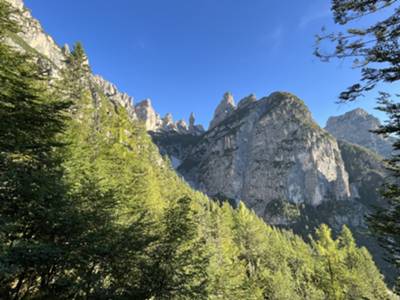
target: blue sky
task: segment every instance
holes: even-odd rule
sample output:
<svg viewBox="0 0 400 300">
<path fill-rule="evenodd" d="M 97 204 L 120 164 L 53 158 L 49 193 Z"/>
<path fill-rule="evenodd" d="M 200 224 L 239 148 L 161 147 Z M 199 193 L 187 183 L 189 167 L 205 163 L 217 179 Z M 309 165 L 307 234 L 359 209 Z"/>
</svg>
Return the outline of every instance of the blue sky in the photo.
<svg viewBox="0 0 400 300">
<path fill-rule="evenodd" d="M 82 41 L 88 54 L 93 71 L 114 83 L 123 91 L 134 97 L 136 103 L 145 98 L 151 98 L 156 109 L 162 115 L 171 111 L 175 119 L 188 118 L 191 111 L 195 112 L 198 122 L 207 126 L 225 90 L 232 92 L 237 101 L 253 92 L 259 98 L 278 90 L 294 93 L 305 101 L 317 122 L 323 126 L 329 116 L 340 114 L 356 107 L 362 107 L 372 112 L 375 102 L 373 94 L 353 104 L 336 104 L 337 95 L 359 77 L 359 70 L 351 70 L 349 62 L 334 61 L 330 63 L 322 63 L 312 55 L 315 34 L 319 33 L 322 26 L 332 27 L 332 18 L 329 8 L 330 0 L 141 0 L 89 0 L 49 1 L 25 0 L 25 4 L 40 21 L 47 32 L 60 44 Z"/>
</svg>

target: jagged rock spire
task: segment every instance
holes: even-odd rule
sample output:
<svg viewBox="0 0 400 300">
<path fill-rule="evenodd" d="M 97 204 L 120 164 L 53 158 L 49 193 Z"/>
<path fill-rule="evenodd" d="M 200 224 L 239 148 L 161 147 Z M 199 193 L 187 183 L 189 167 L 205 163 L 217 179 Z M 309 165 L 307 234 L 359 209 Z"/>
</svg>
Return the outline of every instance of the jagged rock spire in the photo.
<svg viewBox="0 0 400 300">
<path fill-rule="evenodd" d="M 195 116 L 193 112 L 190 114 L 189 121 L 189 128 L 193 128 L 195 125 Z"/>
<path fill-rule="evenodd" d="M 187 123 L 186 124 L 185 120 L 179 120 L 178 122 L 177 120 L 176 127 L 178 132 L 181 133 L 187 133 L 189 129 Z"/>
<path fill-rule="evenodd" d="M 136 113 L 139 120 L 143 121 L 148 131 L 156 131 L 160 126 L 162 122 L 160 117 L 155 111 L 153 107 L 150 99 L 145 99 L 136 105 L 135 108 Z"/>
<path fill-rule="evenodd" d="M 215 111 L 214 116 L 210 124 L 210 130 L 219 124 L 234 111 L 235 111 L 236 107 L 233 96 L 230 92 L 226 92 L 223 97 L 223 98 L 218 106 Z"/>
</svg>

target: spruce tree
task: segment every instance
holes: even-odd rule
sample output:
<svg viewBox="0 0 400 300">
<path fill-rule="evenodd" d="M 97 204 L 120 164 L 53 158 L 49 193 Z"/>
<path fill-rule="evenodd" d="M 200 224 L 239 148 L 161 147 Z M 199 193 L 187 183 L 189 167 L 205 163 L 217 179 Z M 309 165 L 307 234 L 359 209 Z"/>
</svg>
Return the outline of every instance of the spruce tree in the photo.
<svg viewBox="0 0 400 300">
<path fill-rule="evenodd" d="M 48 78 L 43 77 L 40 70 L 34 62 L 34 58 L 13 49 L 5 43 L 6 36 L 11 28 L 15 28 L 11 22 L 9 7 L 1 0 L 0 5 L 0 62 L 0 123 L 0 238 L 1 242 L 0 255 L 0 293 L 2 298 L 20 299 L 37 289 L 48 289 L 56 274 L 68 263 L 67 254 L 69 248 L 68 236 L 74 229 L 69 226 L 76 213 L 65 196 L 67 188 L 62 180 L 62 171 L 59 166 L 62 159 L 57 150 L 63 145 L 58 140 L 58 135 L 64 131 L 65 113 L 70 103 L 53 99 L 51 94 L 44 89 L 48 82 Z"/>
</svg>

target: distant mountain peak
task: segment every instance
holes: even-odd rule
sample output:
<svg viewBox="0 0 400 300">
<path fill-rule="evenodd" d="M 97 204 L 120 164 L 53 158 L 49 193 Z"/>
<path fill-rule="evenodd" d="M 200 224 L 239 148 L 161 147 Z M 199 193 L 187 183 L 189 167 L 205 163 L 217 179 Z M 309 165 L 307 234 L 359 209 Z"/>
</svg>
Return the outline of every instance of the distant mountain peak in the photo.
<svg viewBox="0 0 400 300">
<path fill-rule="evenodd" d="M 391 139 L 376 134 L 372 132 L 380 127 L 381 124 L 378 118 L 370 114 L 362 108 L 357 108 L 339 116 L 330 117 L 327 122 L 325 129 L 338 139 L 362 146 L 371 150 L 387 158 L 391 153 L 392 149 L 391 144 L 392 144 Z"/>
<path fill-rule="evenodd" d="M 351 116 L 351 115 L 362 116 L 367 116 L 370 114 L 367 111 L 361 108 L 357 108 L 355 109 L 350 111 L 346 113 L 346 115 Z"/>
</svg>

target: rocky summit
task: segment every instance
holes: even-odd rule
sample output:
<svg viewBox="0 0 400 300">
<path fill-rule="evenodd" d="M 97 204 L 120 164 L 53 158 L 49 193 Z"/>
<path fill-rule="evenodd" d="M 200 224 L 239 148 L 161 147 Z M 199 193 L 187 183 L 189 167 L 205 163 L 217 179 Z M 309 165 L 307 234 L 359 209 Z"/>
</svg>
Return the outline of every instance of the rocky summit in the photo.
<svg viewBox="0 0 400 300">
<path fill-rule="evenodd" d="M 358 242 L 368 247 L 386 275 L 391 273 L 390 267 L 383 258 L 382 248 L 377 247 L 374 239 L 366 235 L 365 215 L 371 212 L 371 207 L 381 205 L 382 201 L 378 192 L 386 176 L 381 157 L 374 151 L 336 137 L 316 124 L 304 102 L 292 94 L 283 92 L 277 92 L 257 100 L 253 94 L 239 101 L 237 107 L 231 93 L 225 93 L 215 112 L 208 131 L 201 135 L 161 133 L 151 135 L 163 155 L 168 155 L 175 169 L 196 189 L 219 201 L 228 201 L 236 207 L 241 200 L 268 223 L 291 229 L 307 237 L 320 223 L 327 223 L 338 233 L 345 224 L 351 227 L 357 238 Z M 354 123 L 346 131 L 355 130 Z"/>
<path fill-rule="evenodd" d="M 271 201 L 287 201 L 298 204 L 305 203 L 315 206 L 332 199 L 345 201 L 350 198 L 348 179 L 336 140 L 315 124 L 303 102 L 291 94 L 278 92 L 257 101 L 252 97 L 242 100 L 237 109 L 233 105 L 232 96 L 227 93 L 217 109 L 214 120 L 209 130 L 183 163 L 179 170 L 194 186 L 212 196 L 226 197 L 237 202 L 241 200 L 265 218 L 269 213 L 267 207 Z M 229 107 L 223 111 L 223 107 Z"/>
<path fill-rule="evenodd" d="M 298 220 L 310 210 L 322 210 L 333 205 L 342 208 L 337 210 L 329 208 L 329 214 L 320 222 L 327 222 L 339 230 L 343 224 L 349 224 L 361 228 L 365 227 L 364 216 L 370 209 L 370 205 L 379 205 L 380 201 L 378 190 L 385 177 L 382 158 L 363 142 L 362 134 L 374 138 L 368 129 L 376 129 L 379 124 L 379 120 L 360 109 L 354 110 L 341 117 L 330 118 L 325 131 L 316 124 L 304 102 L 292 94 L 283 92 L 277 92 L 258 100 L 253 94 L 239 101 L 237 107 L 232 94 L 226 92 L 215 111 L 209 129 L 204 134 L 195 136 L 188 132 L 182 133 L 160 132 L 152 134 L 153 140 L 158 146 L 162 155 L 168 155 L 177 171 L 195 188 L 216 199 L 228 200 L 236 206 L 241 200 L 269 223 L 286 226 L 298 226 Z M 359 142 L 353 139 L 340 137 L 332 129 L 339 126 L 343 133 L 360 137 Z M 377 138 L 375 145 L 380 149 L 386 140 Z M 299 207 L 308 207 L 302 216 Z M 365 127 L 363 133 L 351 132 Z M 344 214 L 343 206 L 349 208 Z M 342 118 L 353 122 L 342 122 Z M 287 208 L 293 213 L 288 215 Z"/>
<path fill-rule="evenodd" d="M 385 137 L 375 134 L 373 131 L 378 129 L 381 124 L 379 119 L 366 112 L 365 110 L 358 108 L 339 116 L 330 117 L 327 122 L 325 129 L 338 139 L 362 146 L 376 152 L 377 153 L 384 157 L 390 156 L 392 149 L 392 143 L 390 137 Z"/>
</svg>

